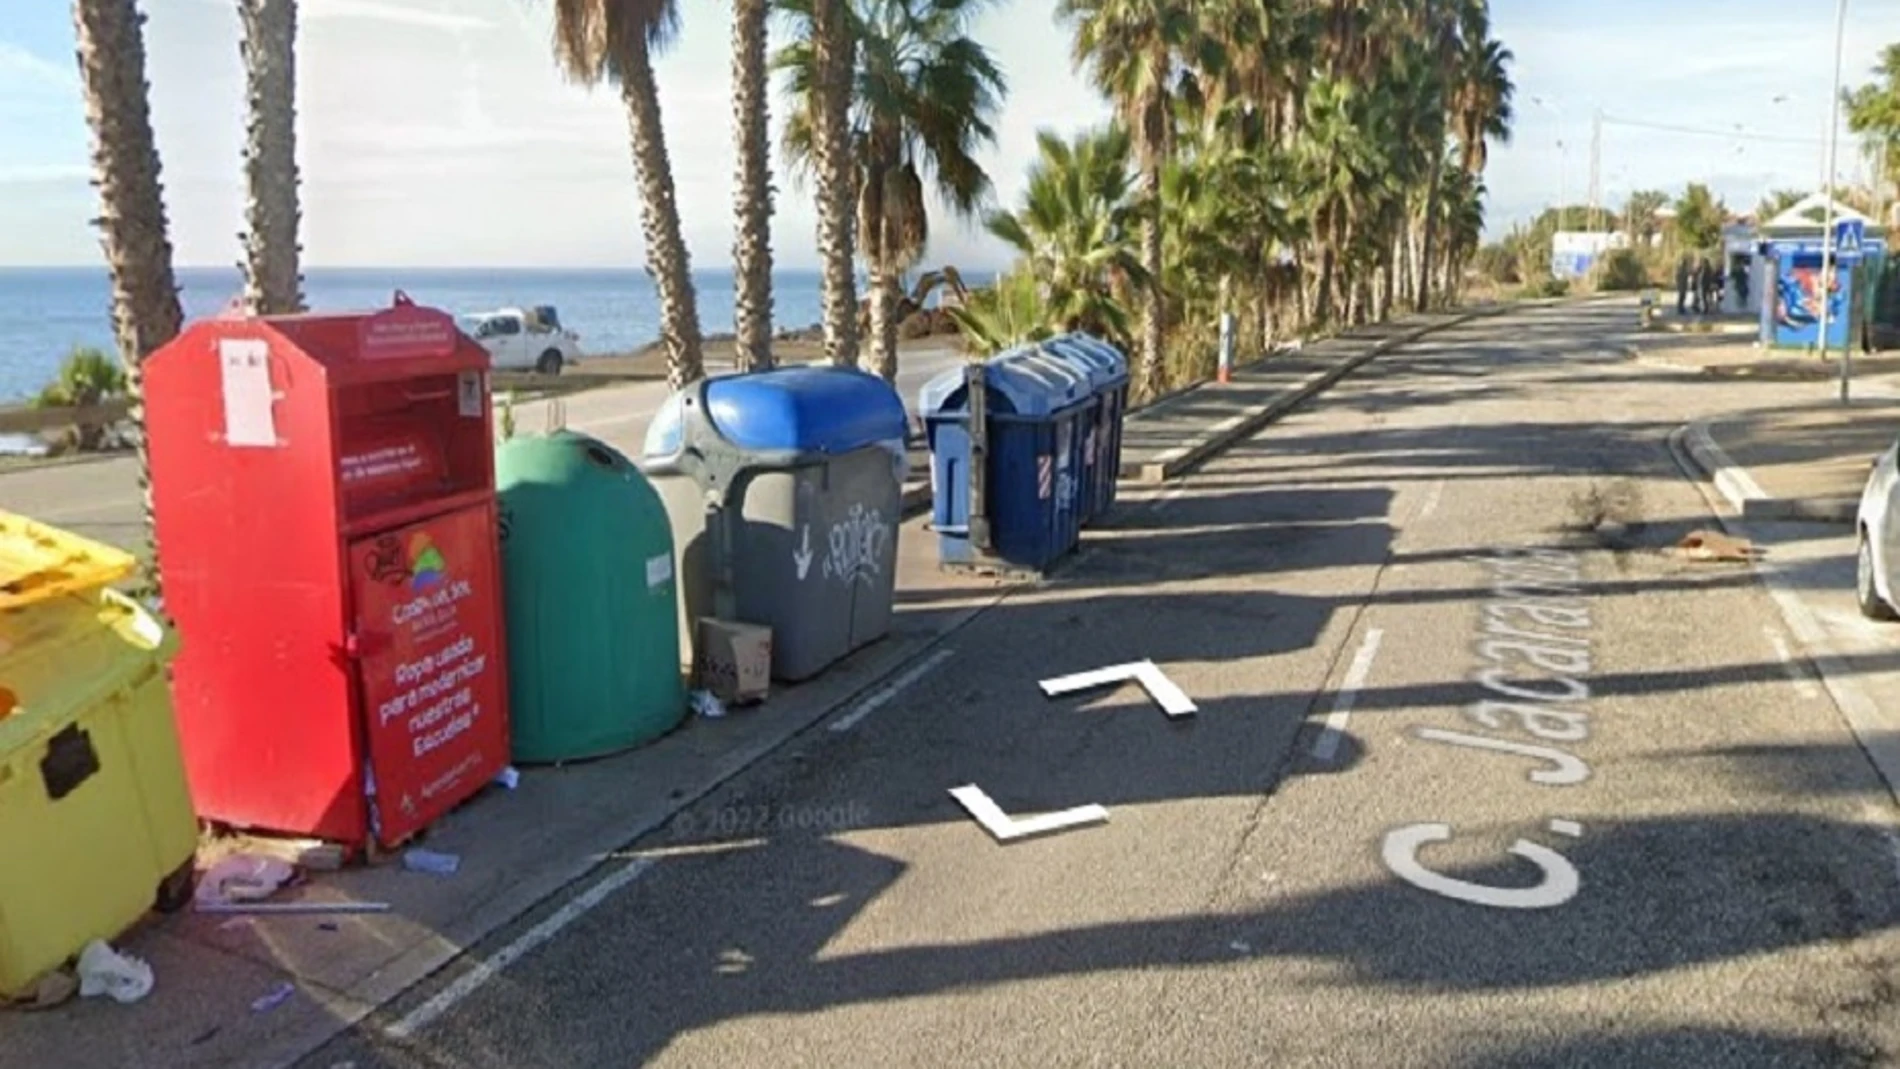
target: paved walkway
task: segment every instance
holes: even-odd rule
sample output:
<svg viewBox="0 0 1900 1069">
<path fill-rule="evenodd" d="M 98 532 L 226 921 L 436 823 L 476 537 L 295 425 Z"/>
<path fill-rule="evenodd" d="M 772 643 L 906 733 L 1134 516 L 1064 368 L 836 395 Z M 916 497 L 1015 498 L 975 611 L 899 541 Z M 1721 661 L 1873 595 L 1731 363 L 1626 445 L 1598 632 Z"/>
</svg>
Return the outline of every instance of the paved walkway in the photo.
<svg viewBox="0 0 1900 1069">
<path fill-rule="evenodd" d="M 1830 400 L 1738 413 L 1691 426 L 1689 447 L 1734 506 L 1751 518 L 1851 522 L 1872 461 L 1900 436 L 1900 400 L 1871 399 L 1844 406 Z"/>
<path fill-rule="evenodd" d="M 1235 370 L 1229 383 L 1209 382 L 1166 397 L 1133 414 L 1124 433 L 1121 478 L 1153 483 L 1171 478 L 1288 410 L 1369 359 L 1396 344 L 1470 317 L 1472 312 L 1415 316 L 1363 328 L 1306 346 L 1299 351 L 1268 357 Z"/>
</svg>

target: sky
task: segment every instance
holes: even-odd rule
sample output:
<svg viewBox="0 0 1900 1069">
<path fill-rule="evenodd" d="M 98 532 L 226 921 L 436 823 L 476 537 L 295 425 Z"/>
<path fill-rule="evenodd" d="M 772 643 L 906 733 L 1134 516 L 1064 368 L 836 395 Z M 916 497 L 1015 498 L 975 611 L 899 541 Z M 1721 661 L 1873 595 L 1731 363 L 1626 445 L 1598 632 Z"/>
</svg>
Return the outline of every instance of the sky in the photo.
<svg viewBox="0 0 1900 1069">
<path fill-rule="evenodd" d="M 307 266 L 637 267 L 644 256 L 623 110 L 612 90 L 568 84 L 549 58 L 549 0 L 301 0 L 298 66 L 304 257 Z M 1814 189 L 1821 177 L 1834 51 L 1833 4 L 1822 0 L 1492 0 L 1494 32 L 1513 53 L 1518 113 L 1511 145 L 1494 148 L 1487 177 L 1492 235 L 1558 201 L 1586 202 L 1593 116 L 1600 111 L 1603 202 L 1617 204 L 1631 190 L 1707 182 L 1735 208 L 1748 209 L 1770 188 Z M 0 265 L 88 265 L 100 262 L 70 16 L 66 0 L 14 0 L 0 30 Z M 144 0 L 149 81 L 174 251 L 180 265 L 230 265 L 240 256 L 243 81 L 233 0 Z M 697 268 L 730 263 L 734 155 L 729 91 L 730 8 L 726 0 L 681 0 L 682 34 L 657 71 L 685 235 Z M 1069 30 L 1054 19 L 1055 0 L 999 0 L 974 24 L 972 35 L 992 50 L 1010 82 L 994 145 L 983 152 L 998 207 L 1020 198 L 1039 128 L 1068 134 L 1104 121 L 1109 110 L 1070 63 Z M 1900 40 L 1900 0 L 1850 0 L 1842 80 L 1865 82 L 1883 44 Z M 780 267 L 815 265 L 812 191 L 788 175 L 774 152 L 779 187 L 773 246 Z M 938 208 L 926 264 L 993 270 L 1009 258 L 975 221 L 959 222 Z M 1839 175 L 1853 181 L 1860 165 L 1851 141 L 1843 139 Z M 1643 128 L 1631 122 L 1718 131 L 1718 136 Z M 774 140 L 785 108 L 774 99 Z"/>
</svg>

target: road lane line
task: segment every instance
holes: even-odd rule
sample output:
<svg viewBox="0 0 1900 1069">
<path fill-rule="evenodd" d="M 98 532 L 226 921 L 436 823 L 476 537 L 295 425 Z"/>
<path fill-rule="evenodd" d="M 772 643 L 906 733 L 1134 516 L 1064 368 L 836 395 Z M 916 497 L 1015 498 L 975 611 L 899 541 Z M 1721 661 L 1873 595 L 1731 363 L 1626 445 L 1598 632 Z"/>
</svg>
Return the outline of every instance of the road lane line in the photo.
<svg viewBox="0 0 1900 1069">
<path fill-rule="evenodd" d="M 1417 519 L 1422 520 L 1430 517 L 1436 510 L 1446 486 L 1446 480 L 1439 480 L 1432 485 L 1427 498 L 1420 510 Z"/>
<path fill-rule="evenodd" d="M 1779 630 L 1770 625 L 1763 625 L 1763 631 L 1781 663 L 1784 671 L 1802 698 L 1811 699 L 1819 697 L 1819 690 L 1816 684 L 1803 672 L 1795 661 L 1791 651 Z"/>
<path fill-rule="evenodd" d="M 829 725 L 831 732 L 842 732 L 850 730 L 863 720 L 954 654 L 954 649 L 944 648 L 936 651 L 923 661 L 902 674 L 882 688 L 866 698 L 855 707 Z"/>
<path fill-rule="evenodd" d="M 1313 745 L 1312 755 L 1319 760 L 1330 761 L 1336 756 L 1359 691 L 1364 687 L 1382 641 L 1382 630 L 1374 628 L 1368 630 L 1343 682 L 1332 709 L 1326 718 L 1324 729 Z"/>
<path fill-rule="evenodd" d="M 454 981 L 384 1030 L 392 1038 L 407 1039 L 440 1018 L 515 962 L 552 939 L 573 922 L 596 908 L 609 897 L 654 867 L 654 862 L 647 858 L 637 858 L 618 868 Z"/>
</svg>

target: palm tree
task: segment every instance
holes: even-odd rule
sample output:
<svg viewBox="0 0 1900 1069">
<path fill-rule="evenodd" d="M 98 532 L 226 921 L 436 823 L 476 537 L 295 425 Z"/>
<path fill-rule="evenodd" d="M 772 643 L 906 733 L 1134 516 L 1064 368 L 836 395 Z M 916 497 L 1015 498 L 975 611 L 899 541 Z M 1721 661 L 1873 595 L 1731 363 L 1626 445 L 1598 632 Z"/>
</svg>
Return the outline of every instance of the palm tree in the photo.
<svg viewBox="0 0 1900 1069">
<path fill-rule="evenodd" d="M 855 367 L 859 351 L 854 251 L 856 244 L 853 207 L 857 193 L 851 126 L 857 48 L 856 25 L 849 0 L 773 0 L 791 27 L 795 39 L 773 58 L 772 68 L 786 74 L 783 92 L 794 104 L 783 134 L 783 148 L 795 181 L 815 178 L 817 211 L 817 243 L 822 265 L 821 299 L 825 349 L 828 362 L 835 366 Z"/>
<path fill-rule="evenodd" d="M 889 380 L 895 379 L 900 275 L 920 259 L 929 236 L 924 178 L 953 212 L 965 217 L 975 214 L 990 190 L 989 178 L 973 155 L 979 145 L 995 141 L 991 121 L 1000 106 L 1006 82 L 986 49 L 966 35 L 968 24 L 985 0 L 859 0 L 852 11 L 856 61 L 851 143 L 857 170 L 856 228 L 859 252 L 869 271 L 872 350 L 869 369 Z M 809 93 L 798 95 L 795 87 L 816 82 L 816 70 L 794 78 L 793 108 L 803 111 L 788 126 L 787 148 L 796 155 L 810 150 L 815 100 Z M 781 54 L 781 66 L 815 62 L 815 49 L 795 45 Z"/>
<path fill-rule="evenodd" d="M 643 229 L 648 267 L 656 286 L 661 307 L 661 333 L 667 356 L 669 388 L 675 389 L 704 376 L 702 340 L 688 250 L 682 236 L 652 59 L 674 39 L 679 22 L 675 0 L 555 0 L 554 48 L 559 63 L 570 78 L 590 87 L 604 80 L 618 84 L 627 113 L 634 168 L 641 188 Z"/>
<path fill-rule="evenodd" d="M 1886 188 L 1900 181 L 1900 44 L 1889 44 L 1883 49 L 1875 71 L 1877 80 L 1843 94 L 1850 129 L 1862 138 L 1866 154 L 1881 182 L 1880 198 L 1884 200 Z"/>
<path fill-rule="evenodd" d="M 1123 125 L 1130 130 L 1149 208 L 1142 243 L 1142 264 L 1148 274 L 1141 353 L 1134 385 L 1136 395 L 1153 396 L 1160 391 L 1164 337 L 1162 210 L 1162 170 L 1177 140 L 1173 107 L 1184 63 L 1191 58 L 1214 58 L 1215 44 L 1196 19 L 1197 6 L 1186 0 L 1058 0 L 1057 17 L 1075 23 L 1073 58 L 1077 66 L 1088 66 L 1095 86 L 1113 102 Z"/>
<path fill-rule="evenodd" d="M 1755 210 L 1760 222 L 1765 223 L 1785 212 L 1808 196 L 1800 190 L 1772 190 L 1762 198 Z"/>
<path fill-rule="evenodd" d="M 987 230 L 1017 250 L 1053 321 L 1064 330 L 1083 330 L 1112 340 L 1125 348 L 1129 343 L 1127 310 L 1113 297 L 1118 282 L 1146 286 L 1148 277 L 1140 262 L 1136 234 L 1139 225 L 1128 135 L 1118 124 L 1065 141 L 1048 131 L 1038 132 L 1039 159 L 1032 167 L 1020 209 L 993 213 L 986 221 Z"/>
<path fill-rule="evenodd" d="M 296 0 L 237 0 L 241 26 L 240 54 L 245 67 L 248 118 L 244 156 L 247 195 L 244 276 L 244 301 L 253 314 L 268 315 L 302 312 L 299 231 L 300 216 L 295 136 L 295 87 Z"/>
<path fill-rule="evenodd" d="M 770 367 L 773 317 L 771 219 L 773 214 L 767 88 L 767 25 L 770 0 L 734 0 L 732 79 L 735 138 L 738 159 L 735 186 L 735 230 L 733 256 L 735 283 L 735 357 L 741 371 Z"/>
<path fill-rule="evenodd" d="M 1638 240 L 1643 247 L 1647 247 L 1657 230 L 1657 217 L 1659 212 L 1670 205 L 1670 196 L 1661 190 L 1638 190 L 1630 194 L 1625 203 L 1623 213 L 1632 238 Z"/>
<path fill-rule="evenodd" d="M 125 367 L 131 419 L 135 425 L 138 467 L 148 548 L 147 585 L 153 598 L 162 596 L 157 560 L 142 386 L 142 360 L 177 335 L 183 320 L 173 268 L 161 179 L 161 165 L 151 125 L 142 34 L 143 17 L 134 0 L 75 0 L 73 7 L 79 71 L 91 141 L 93 184 L 99 191 L 100 211 L 97 219 L 110 280 L 117 347 Z"/>
</svg>

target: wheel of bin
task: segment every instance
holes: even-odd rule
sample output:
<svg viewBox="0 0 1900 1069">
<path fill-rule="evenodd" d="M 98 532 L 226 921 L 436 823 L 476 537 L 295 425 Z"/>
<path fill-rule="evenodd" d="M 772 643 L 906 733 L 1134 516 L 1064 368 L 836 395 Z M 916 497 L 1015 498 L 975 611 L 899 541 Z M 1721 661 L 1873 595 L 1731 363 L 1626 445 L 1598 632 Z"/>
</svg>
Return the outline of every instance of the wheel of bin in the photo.
<svg viewBox="0 0 1900 1069">
<path fill-rule="evenodd" d="M 563 359 L 559 351 L 554 349 L 549 349 L 540 355 L 536 365 L 536 371 L 541 374 L 550 375 L 559 375 L 563 365 Z"/>
<path fill-rule="evenodd" d="M 154 904 L 157 911 L 168 914 L 178 912 L 191 902 L 195 888 L 195 865 L 189 860 L 161 880 L 156 891 Z"/>
</svg>

